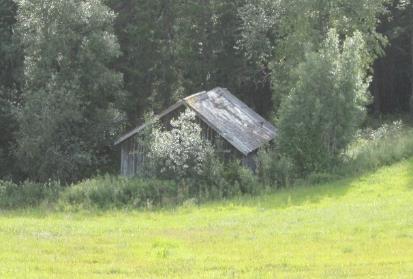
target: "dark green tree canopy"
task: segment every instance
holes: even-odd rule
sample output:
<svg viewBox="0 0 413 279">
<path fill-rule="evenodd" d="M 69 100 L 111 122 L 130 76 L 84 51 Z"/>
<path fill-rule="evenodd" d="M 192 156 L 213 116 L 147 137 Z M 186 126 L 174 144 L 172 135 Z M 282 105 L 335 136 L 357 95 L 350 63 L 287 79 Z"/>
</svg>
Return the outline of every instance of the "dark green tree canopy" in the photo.
<svg viewBox="0 0 413 279">
<path fill-rule="evenodd" d="M 108 159 L 107 151 L 114 136 L 114 126 L 116 118 L 115 102 L 121 93 L 121 75 L 110 68 L 113 59 L 120 55 L 119 45 L 113 31 L 112 26 L 115 14 L 98 0 L 83 1 L 79 0 L 33 0 L 29 1 L 19 1 L 18 26 L 19 36 L 23 44 L 25 56 L 24 76 L 25 80 L 23 103 L 19 119 L 21 128 L 19 133 L 17 154 L 23 169 L 34 180 L 45 180 L 49 178 L 60 179 L 66 183 L 91 174 L 106 164 Z"/>
<path fill-rule="evenodd" d="M 16 114 L 16 107 L 20 101 L 21 74 L 22 58 L 20 46 L 13 36 L 16 19 L 17 5 L 11 0 L 1 0 L 0 3 L 0 132 L 0 178 L 5 177 L 9 178 L 12 174 L 17 172 L 13 152 L 13 147 L 15 144 L 15 134 L 18 129 Z"/>
<path fill-rule="evenodd" d="M 345 38 L 361 37 L 367 50 L 359 53 L 364 74 L 374 77 L 369 89 L 373 95 L 372 105 L 367 105 L 377 118 L 381 113 L 388 113 L 413 111 L 413 7 L 412 0 L 236 0 L 232 1 L 212 0 L 0 0 L 0 136 L 0 177 L 45 180 L 51 178 L 69 182 L 89 176 L 101 171 L 116 171 L 116 152 L 111 141 L 118 134 L 142 122 L 146 112 L 158 112 L 185 96 L 219 86 L 227 88 L 263 116 L 288 122 L 282 115 L 299 106 L 299 100 L 305 100 L 308 106 L 318 104 L 319 93 L 302 96 L 304 89 L 318 91 L 309 83 L 309 79 L 318 80 L 329 102 L 344 105 L 343 97 L 354 91 L 348 82 L 349 89 L 338 89 L 331 84 L 339 82 L 320 72 L 335 68 L 340 59 L 328 63 L 320 57 L 330 30 L 336 30 L 340 49 L 344 49 Z M 344 122 L 353 119 L 346 114 L 340 115 L 325 113 L 336 119 L 342 135 L 350 135 L 354 128 L 344 127 Z M 336 145 L 332 158 L 344 147 L 348 137 Z M 320 101 L 321 111 L 330 109 L 328 105 Z M 311 127 L 297 118 L 298 123 Z M 339 105 L 338 112 L 346 106 Z M 321 140 L 327 147 L 329 141 Z M 319 74 L 311 71 L 313 66 Z"/>
</svg>

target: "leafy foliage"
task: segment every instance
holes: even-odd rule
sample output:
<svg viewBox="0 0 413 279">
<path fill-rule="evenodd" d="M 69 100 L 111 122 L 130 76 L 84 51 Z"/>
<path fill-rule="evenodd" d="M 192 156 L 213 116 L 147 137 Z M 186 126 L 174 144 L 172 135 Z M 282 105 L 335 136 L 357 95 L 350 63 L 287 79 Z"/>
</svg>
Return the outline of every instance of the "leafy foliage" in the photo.
<svg viewBox="0 0 413 279">
<path fill-rule="evenodd" d="M 360 123 L 358 113 L 366 103 L 356 96 L 359 106 L 353 118 L 347 106 L 354 84 L 342 81 L 358 74 L 351 71 L 336 84 L 330 74 L 316 74 L 310 66 L 304 67 L 311 59 L 321 72 L 337 68 L 336 62 L 316 63 L 316 56 L 324 51 L 326 38 L 330 29 L 335 29 L 341 45 L 344 38 L 363 38 L 366 50 L 357 57 L 363 65 L 363 74 L 375 72 L 376 77 L 371 87 L 375 101 L 373 109 L 377 113 L 391 111 L 407 111 L 413 83 L 407 80 L 413 76 L 412 1 L 406 0 L 259 0 L 245 1 L 199 0 L 177 1 L 147 0 L 0 0 L 0 177 L 4 179 L 46 181 L 50 178 L 69 183 L 100 173 L 117 171 L 116 157 L 112 143 L 115 136 L 140 123 L 146 111 L 158 111 L 186 95 L 217 86 L 225 86 L 258 112 L 266 117 L 282 115 L 278 108 L 292 106 L 289 95 L 292 91 L 343 92 L 318 97 L 304 96 L 300 105 L 322 118 L 301 122 L 298 116 L 292 115 L 289 127 L 304 125 L 295 132 L 314 126 L 316 121 L 332 123 L 317 128 L 324 129 L 321 140 L 316 134 L 302 138 L 306 143 L 315 139 L 316 146 L 326 146 L 328 156 L 314 150 L 313 163 L 307 163 L 285 154 L 278 148 L 262 154 L 262 168 L 259 172 L 260 180 L 267 184 L 274 180 L 277 185 L 285 184 L 296 170 L 290 165 L 299 162 L 310 166 L 299 166 L 298 169 L 319 169 L 334 162 L 351 138 L 350 133 Z M 204 166 L 191 174 L 185 171 L 175 175 L 170 167 L 167 177 L 197 176 L 199 180 L 189 183 L 196 192 L 217 189 L 216 193 L 231 192 L 250 192 L 246 183 L 250 174 L 238 165 L 220 162 L 212 156 Z M 293 149 L 298 153 L 314 147 L 292 141 L 289 152 Z M 351 52 L 347 63 L 355 62 Z M 230 180 L 234 187 L 226 185 Z M 372 62 L 385 54 L 382 59 Z"/>
<path fill-rule="evenodd" d="M 241 35 L 240 27 L 241 23 L 237 8 L 249 1 L 242 0 L 231 1 L 209 0 L 171 1 L 167 2 L 159 0 L 107 0 L 108 5 L 113 8 L 118 15 L 115 24 L 115 31 L 120 43 L 123 54 L 117 59 L 116 68 L 125 75 L 125 88 L 127 97 L 122 104 L 122 108 L 127 114 L 127 126 L 132 126 L 142 121 L 146 111 L 160 111 L 178 99 L 199 91 L 219 86 L 224 86 L 234 92 L 242 99 L 263 114 L 269 113 L 271 109 L 271 94 L 267 74 L 247 60 L 242 49 L 236 45 Z"/>
<path fill-rule="evenodd" d="M 144 208 L 148 209 L 180 205 L 191 205 L 214 199 L 220 199 L 243 195 L 255 195 L 281 187 L 292 185 L 311 185 L 335 181 L 343 177 L 352 177 L 413 156 L 413 130 L 397 123 L 391 124 L 386 124 L 375 130 L 368 129 L 359 132 L 357 137 L 350 146 L 345 155 L 346 160 L 340 163 L 334 170 L 313 172 L 303 179 L 295 170 L 290 159 L 280 155 L 278 149 L 268 148 L 260 151 L 257 177 L 234 160 L 225 164 L 218 160 L 212 160 L 206 165 L 202 179 L 190 180 L 178 183 L 174 181 L 144 178 L 133 178 L 117 177 L 106 175 L 82 181 L 65 188 L 56 182 L 36 183 L 28 181 L 18 184 L 6 181 L 0 181 L 0 209 L 36 207 L 40 206 L 55 207 L 62 210 L 128 208 Z M 289 194 L 291 190 L 278 190 L 276 196 L 285 203 L 288 199 L 278 196 L 284 192 Z"/>
<path fill-rule="evenodd" d="M 350 142 L 362 121 L 365 114 L 365 106 L 368 100 L 368 93 L 369 80 L 365 75 L 365 65 L 362 58 L 365 50 L 365 45 L 360 33 L 356 32 L 353 37 L 348 37 L 341 48 L 338 35 L 334 29 L 329 32 L 328 36 L 319 52 L 309 52 L 306 56 L 306 61 L 300 64 L 297 70 L 298 81 L 281 108 L 279 126 L 280 130 L 279 141 L 281 151 L 292 159 L 299 170 L 305 173 L 317 170 L 328 169 L 337 159 Z"/>
<path fill-rule="evenodd" d="M 25 48 L 25 84 L 23 98 L 23 106 L 20 112 L 19 122 L 20 126 L 17 154 L 22 168 L 31 179 L 44 181 L 50 178 L 68 182 L 90 175 L 106 166 L 110 155 L 108 151 L 115 134 L 116 115 L 114 104 L 120 93 L 121 75 L 108 68 L 115 57 L 120 56 L 119 45 L 111 27 L 115 14 L 98 0 L 81 1 L 77 0 L 64 1 L 56 0 L 41 1 L 37 0 L 19 1 L 18 24 L 19 35 Z"/>
<path fill-rule="evenodd" d="M 46 183 L 37 183 L 26 181 L 23 183 L 17 184 L 10 181 L 0 181 L 0 208 L 5 209 L 22 208 L 37 207 L 42 204 L 46 204 L 49 205 L 53 204 L 58 200 L 59 194 L 62 188 L 59 183 L 50 181 Z"/>
<path fill-rule="evenodd" d="M 21 49 L 18 41 L 13 36 L 13 30 L 16 22 L 17 6 L 13 0 L 0 0 L 0 65 L 1 63 L 0 72 L 0 87 L 11 88 L 19 87 L 20 76 L 22 60 Z"/>
<path fill-rule="evenodd" d="M 159 180 L 118 178 L 108 176 L 104 176 L 89 180 L 86 180 L 76 185 L 71 187 L 62 193 L 60 200 L 61 206 L 67 206 L 77 208 L 93 208 L 106 209 L 119 207 L 142 208 L 156 206 L 156 207 L 174 204 L 178 195 L 178 189 L 175 183 L 171 181 L 163 181 Z"/>
<path fill-rule="evenodd" d="M 201 176 L 206 162 L 213 155 L 213 150 L 211 144 L 202 137 L 202 130 L 200 126 L 196 121 L 196 114 L 192 111 L 188 109 L 177 117 L 177 119 L 172 119 L 170 123 L 171 129 L 165 131 L 155 127 L 152 132 L 149 156 L 152 162 L 156 162 L 154 167 L 159 171 L 158 175 L 171 179 L 178 179 Z"/>
<path fill-rule="evenodd" d="M 257 157 L 258 165 L 257 175 L 260 182 L 268 187 L 279 188 L 291 185 L 294 181 L 297 175 L 296 171 L 294 168 L 294 164 L 291 159 L 281 154 L 280 149 L 273 147 L 267 147 L 261 149 L 258 153 L 258 159 Z"/>
<path fill-rule="evenodd" d="M 13 146 L 15 143 L 15 138 L 14 136 L 17 131 L 18 126 L 17 121 L 16 109 L 15 105 L 12 101 L 10 94 L 14 93 L 15 91 L 5 88 L 0 88 L 0 152 L 0 178 L 11 178 L 12 174 L 16 172 L 15 167 L 16 169 L 13 153 Z"/>
<path fill-rule="evenodd" d="M 359 31 L 366 42 L 368 53 L 364 58 L 371 64 L 377 56 L 383 54 L 383 46 L 386 42 L 386 38 L 376 31 L 379 17 L 385 13 L 387 0 L 374 1 L 368 0 L 354 0 L 350 1 L 344 0 L 333 1 L 325 0 L 279 0 L 275 1 L 263 0 L 254 0 L 239 9 L 243 23 L 242 27 L 243 35 L 240 44 L 250 56 L 252 62 L 257 63 L 270 70 L 273 89 L 273 98 L 276 109 L 278 109 L 284 97 L 288 95 L 297 80 L 293 70 L 305 59 L 305 53 L 309 51 L 317 51 L 323 44 L 329 30 L 335 28 L 340 36 L 351 36 L 355 31 Z"/>
<path fill-rule="evenodd" d="M 13 37 L 13 27 L 16 21 L 16 16 L 17 8 L 15 3 L 11 0 L 1 0 L 0 3 L 0 88 L 0 172 L 0 178 L 10 178 L 17 173 L 13 151 L 13 147 L 15 144 L 15 135 L 18 129 L 17 117 L 16 112 L 16 108 L 20 100 L 20 91 L 22 58 L 21 52 L 21 48 L 17 41 Z"/>
</svg>

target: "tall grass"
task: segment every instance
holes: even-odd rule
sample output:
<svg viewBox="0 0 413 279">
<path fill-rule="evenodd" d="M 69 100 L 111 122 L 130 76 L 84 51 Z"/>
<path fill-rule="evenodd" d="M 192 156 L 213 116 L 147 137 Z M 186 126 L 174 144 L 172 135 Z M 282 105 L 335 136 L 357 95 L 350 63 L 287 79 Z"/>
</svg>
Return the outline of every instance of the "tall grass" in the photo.
<svg viewBox="0 0 413 279">
<path fill-rule="evenodd" d="M 42 204 L 50 205 L 54 203 L 58 200 L 59 194 L 62 188 L 60 184 L 61 183 L 50 181 L 46 183 L 38 183 L 27 181 L 19 184 L 8 181 L 0 181 L 0 208 L 7 209 L 19 208 L 36 207 Z"/>
<path fill-rule="evenodd" d="M 359 130 L 353 141 L 346 150 L 334 164 L 327 168 L 322 172 L 317 172 L 306 174 L 299 172 L 292 162 L 282 155 L 277 146 L 260 150 L 258 158 L 258 173 L 259 182 L 268 186 L 274 189 L 291 185 L 310 185 L 328 182 L 334 180 L 346 177 L 356 176 L 369 171 L 409 158 L 413 156 L 413 127 L 404 124 L 401 120 L 379 125 L 376 124 L 377 128 L 367 128 Z"/>
<path fill-rule="evenodd" d="M 407 127 L 401 121 L 397 121 L 390 124 L 385 124 L 377 129 L 367 129 L 363 131 L 360 131 L 356 139 L 344 155 L 343 163 L 336 168 L 337 173 L 347 176 L 360 174 L 364 172 L 374 170 L 382 166 L 385 166 L 409 158 L 413 156 L 413 128 Z"/>
<path fill-rule="evenodd" d="M 145 179 L 131 179 L 123 177 L 114 177 L 107 175 L 91 179 L 86 180 L 76 185 L 70 187 L 61 193 L 59 203 L 61 206 L 75 208 L 91 208 L 104 209 L 124 207 L 135 208 L 149 207 L 150 208 L 154 206 L 158 207 L 176 203 L 179 196 L 177 185 L 172 181 L 168 181 Z"/>
<path fill-rule="evenodd" d="M 233 197 L 242 194 L 255 194 L 259 192 L 255 176 L 249 171 L 234 162 L 219 171 L 219 177 L 215 174 L 211 174 L 211 179 L 183 179 L 178 181 L 170 180 L 163 180 L 147 178 L 131 178 L 112 176 L 107 175 L 89 179 L 68 188 L 61 193 L 59 201 L 60 207 L 72 209 L 80 208 L 87 209 L 134 208 L 155 208 L 173 206 L 187 202 L 195 203 L 208 200 L 214 200 Z"/>
</svg>

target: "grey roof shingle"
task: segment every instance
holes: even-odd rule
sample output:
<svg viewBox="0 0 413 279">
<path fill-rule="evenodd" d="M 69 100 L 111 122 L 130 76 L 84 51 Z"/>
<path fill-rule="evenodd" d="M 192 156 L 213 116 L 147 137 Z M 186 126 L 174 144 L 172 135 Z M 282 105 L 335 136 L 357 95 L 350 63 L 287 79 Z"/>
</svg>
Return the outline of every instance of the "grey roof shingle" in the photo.
<svg viewBox="0 0 413 279">
<path fill-rule="evenodd" d="M 188 97 L 182 100 L 159 115 L 157 116 L 160 118 L 183 105 L 184 105 L 196 112 L 199 117 L 239 151 L 245 155 L 249 154 L 275 138 L 278 130 L 270 123 L 263 118 L 241 101 L 233 95 L 226 89 L 218 87 L 208 92 L 204 91 Z M 145 124 L 128 133 L 119 139 L 115 144 L 119 144 L 141 131 L 147 125 Z"/>
</svg>

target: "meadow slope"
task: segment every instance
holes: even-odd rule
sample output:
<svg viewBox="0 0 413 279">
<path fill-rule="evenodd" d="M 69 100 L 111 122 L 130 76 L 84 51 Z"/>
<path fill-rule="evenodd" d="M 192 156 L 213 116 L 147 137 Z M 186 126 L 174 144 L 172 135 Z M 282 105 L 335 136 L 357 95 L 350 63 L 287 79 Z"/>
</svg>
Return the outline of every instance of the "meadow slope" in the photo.
<svg viewBox="0 0 413 279">
<path fill-rule="evenodd" d="M 286 189 L 270 195 L 208 204 L 200 206 L 191 206 L 157 212 L 117 211 L 91 213 L 83 212 L 48 212 L 44 210 L 33 210 L 25 212 L 0 212 L 0 278 L 180 278 L 184 277 L 199 278 L 243 277 L 252 278 L 300 278 L 304 277 L 329 278 L 356 276 L 367 278 L 411 278 L 413 271 L 413 160 L 409 160 L 357 178 L 342 180 L 329 184 Z"/>
</svg>

